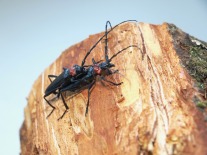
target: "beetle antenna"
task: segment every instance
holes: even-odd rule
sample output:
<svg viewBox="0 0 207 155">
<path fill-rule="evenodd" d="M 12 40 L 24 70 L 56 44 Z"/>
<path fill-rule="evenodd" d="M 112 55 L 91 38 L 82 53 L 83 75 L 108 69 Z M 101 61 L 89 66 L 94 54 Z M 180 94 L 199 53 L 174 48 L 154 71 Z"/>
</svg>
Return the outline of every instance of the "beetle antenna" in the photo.
<svg viewBox="0 0 207 155">
<path fill-rule="evenodd" d="M 84 66 L 85 62 L 86 59 L 91 52 L 97 45 L 106 35 L 107 34 L 113 30 L 115 28 L 121 24 L 125 23 L 126 22 L 137 22 L 137 20 L 126 20 L 128 21 L 124 21 L 116 25 L 112 28 L 110 29 L 112 30 L 110 30 L 97 41 L 87 53 L 84 58 L 82 62 L 81 66 Z"/>
<path fill-rule="evenodd" d="M 106 22 L 105 31 L 105 37 L 106 35 L 105 44 L 105 60 L 107 64 L 109 62 L 108 53 L 108 38 L 107 27 L 109 23 L 110 26 L 112 30 L 112 27 L 110 21 L 108 21 Z"/>
<path fill-rule="evenodd" d="M 122 52 L 131 47 L 136 47 L 140 49 L 138 46 L 134 45 L 131 45 L 121 50 L 112 56 L 109 60 L 110 63 L 114 57 L 115 57 Z"/>
</svg>

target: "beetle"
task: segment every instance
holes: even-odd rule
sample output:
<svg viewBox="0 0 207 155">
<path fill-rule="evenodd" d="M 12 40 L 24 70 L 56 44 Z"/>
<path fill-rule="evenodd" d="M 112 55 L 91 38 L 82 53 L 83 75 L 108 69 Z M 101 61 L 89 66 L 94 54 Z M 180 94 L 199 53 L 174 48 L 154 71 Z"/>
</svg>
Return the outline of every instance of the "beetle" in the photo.
<svg viewBox="0 0 207 155">
<path fill-rule="evenodd" d="M 94 58 L 93 61 L 93 65 L 90 65 L 86 66 L 85 63 L 86 60 L 89 55 L 101 40 L 105 37 L 106 37 L 105 42 L 105 57 L 107 65 L 109 65 L 108 54 L 108 49 L 107 42 L 108 44 L 107 35 L 108 33 L 118 26 L 123 23 L 132 21 L 137 22 L 136 20 L 128 20 L 120 23 L 116 25 L 112 28 L 111 24 L 108 20 L 106 23 L 106 29 L 105 33 L 92 47 L 86 54 L 82 61 L 81 66 L 77 65 L 77 64 L 70 68 L 63 68 L 63 72 L 59 75 L 58 76 L 54 75 L 48 75 L 48 77 L 51 82 L 48 86 L 45 91 L 45 95 L 43 97 L 49 106 L 52 107 L 52 111 L 48 114 L 47 118 L 52 114 L 55 109 L 55 107 L 45 98 L 51 94 L 55 94 L 59 98 L 60 95 L 65 107 L 65 110 L 61 117 L 58 120 L 62 118 L 68 110 L 69 109 L 62 94 L 62 92 L 69 90 L 73 92 L 82 91 L 86 86 L 90 92 L 90 90 L 94 84 L 94 82 L 89 82 L 91 77 L 90 78 L 90 74 L 94 76 L 95 74 L 92 73 L 92 70 L 96 69 L 96 65 L 101 61 L 95 62 Z M 107 32 L 107 27 L 108 23 L 110 25 L 111 29 Z M 55 78 L 52 82 L 51 78 Z M 88 106 L 89 104 L 89 100 L 87 104 Z M 83 82 L 83 79 L 85 81 L 87 82 Z M 90 84 L 87 86 L 88 82 Z M 102 65 L 104 64 L 103 62 Z M 90 93 L 89 96 L 90 98 Z"/>
<path fill-rule="evenodd" d="M 86 89 L 88 90 L 88 97 L 87 104 L 86 108 L 85 115 L 86 116 L 88 112 L 89 103 L 91 92 L 92 89 L 96 81 L 96 77 L 99 76 L 100 76 L 101 80 L 102 80 L 111 84 L 115 86 L 121 85 L 122 83 L 123 82 L 117 83 L 113 82 L 106 79 L 105 77 L 113 74 L 118 72 L 118 70 L 113 71 L 109 68 L 115 67 L 115 65 L 111 63 L 112 59 L 122 52 L 131 47 L 138 47 L 135 45 L 131 45 L 125 48 L 113 55 L 110 59 L 106 59 L 106 61 L 101 63 L 97 63 L 94 59 L 92 59 L 93 63 L 87 70 L 87 74 L 80 79 L 79 79 L 75 82 L 61 89 L 60 88 L 60 93 L 67 91 L 77 94 Z M 108 55 L 105 56 L 108 57 Z"/>
<path fill-rule="evenodd" d="M 53 108 L 52 110 L 47 117 L 48 117 L 52 114 L 55 109 L 55 107 L 45 98 L 51 94 L 57 94 L 57 97 L 61 96 L 63 103 L 66 109 L 66 110 L 63 114 L 64 116 L 64 114 L 69 108 L 66 103 L 62 94 L 60 93 L 59 92 L 60 89 L 68 85 L 74 81 L 78 76 L 79 78 L 85 74 L 85 68 L 83 67 L 77 66 L 79 65 L 74 65 L 73 67 L 69 68 L 63 68 L 63 72 L 58 76 L 54 75 L 48 75 L 49 80 L 51 81 L 50 85 L 46 88 L 44 98 L 46 102 L 47 102 L 49 106 Z M 51 79 L 52 77 L 55 78 L 53 81 Z"/>
<path fill-rule="evenodd" d="M 67 91 L 73 92 L 74 93 L 78 93 L 85 89 L 88 89 L 88 97 L 87 104 L 86 108 L 85 115 L 86 116 L 88 112 L 89 103 L 91 91 L 96 81 L 96 77 L 99 76 L 101 77 L 101 80 L 105 80 L 104 81 L 116 86 L 123 84 L 121 83 L 123 82 L 117 83 L 113 82 L 106 79 L 105 78 L 105 77 L 113 74 L 119 71 L 117 70 L 113 71 L 109 69 L 116 66 L 115 65 L 111 63 L 112 59 L 116 57 L 117 55 L 131 47 L 137 47 L 137 48 L 139 47 L 135 45 L 131 45 L 119 51 L 115 54 L 109 59 L 108 56 L 108 49 L 107 24 L 110 24 L 111 27 L 111 25 L 109 21 L 107 21 L 105 31 L 105 38 L 106 36 L 105 43 L 105 62 L 96 62 L 92 57 L 92 61 L 93 65 L 92 65 L 86 70 L 87 74 L 80 79 L 73 83 L 65 87 L 60 90 L 61 93 Z"/>
</svg>

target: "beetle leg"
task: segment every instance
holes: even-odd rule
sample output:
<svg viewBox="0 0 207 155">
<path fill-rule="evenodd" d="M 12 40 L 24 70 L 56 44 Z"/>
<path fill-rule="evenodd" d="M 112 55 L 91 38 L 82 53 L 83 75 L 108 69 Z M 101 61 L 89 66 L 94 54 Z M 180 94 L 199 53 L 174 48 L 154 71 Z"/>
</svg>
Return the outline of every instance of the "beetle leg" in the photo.
<svg viewBox="0 0 207 155">
<path fill-rule="evenodd" d="M 117 83 L 110 81 L 104 78 L 106 77 L 102 76 L 101 75 L 101 79 L 104 80 L 104 81 L 116 86 L 120 85 L 124 82 Z"/>
<path fill-rule="evenodd" d="M 44 96 L 45 101 L 47 102 L 49 106 L 53 108 L 52 110 L 46 118 L 48 118 L 53 112 L 56 108 L 52 105 L 51 104 L 46 98 L 46 96 Z"/>
<path fill-rule="evenodd" d="M 57 78 L 57 76 L 55 75 L 48 75 L 48 77 L 50 81 L 51 82 L 52 82 L 51 78 Z"/>
<path fill-rule="evenodd" d="M 87 104 L 86 108 L 85 115 L 86 116 L 88 112 L 89 102 L 91 92 L 91 88 L 92 90 L 94 83 L 95 85 L 95 80 L 89 85 L 88 90 L 88 97 Z"/>
<path fill-rule="evenodd" d="M 61 97 L 66 110 L 64 112 L 60 118 L 58 118 L 58 120 L 62 119 L 68 110 L 69 108 L 65 101 L 64 97 L 63 96 L 61 92 L 60 95 Z"/>
<path fill-rule="evenodd" d="M 118 68 L 117 70 L 113 70 L 113 71 L 109 69 L 107 69 L 108 74 L 107 75 L 107 76 L 110 75 L 114 74 L 119 72 Z"/>
</svg>

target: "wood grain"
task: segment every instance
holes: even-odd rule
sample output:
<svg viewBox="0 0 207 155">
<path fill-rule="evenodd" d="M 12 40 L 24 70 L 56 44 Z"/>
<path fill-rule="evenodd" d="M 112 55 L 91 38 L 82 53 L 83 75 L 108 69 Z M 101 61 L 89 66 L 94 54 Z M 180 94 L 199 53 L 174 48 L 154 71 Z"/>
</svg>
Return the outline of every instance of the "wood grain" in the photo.
<svg viewBox="0 0 207 155">
<path fill-rule="evenodd" d="M 130 45 L 138 45 L 140 48 L 130 48 L 115 58 L 112 62 L 116 65 L 114 69 L 119 69 L 119 73 L 107 78 L 116 82 L 123 82 L 122 86 L 109 86 L 108 84 L 98 81 L 93 89 L 90 100 L 89 114 L 85 117 L 85 111 L 87 99 L 87 91 L 84 91 L 71 99 L 66 95 L 66 101 L 70 109 L 63 119 L 57 122 L 57 120 L 65 110 L 61 99 L 55 100 L 52 104 L 57 108 L 47 120 L 46 117 L 52 109 L 46 103 L 43 98 L 44 92 L 50 82 L 47 76 L 50 74 L 59 75 L 62 71 L 62 67 L 70 67 L 74 64 L 80 64 L 85 54 L 104 33 L 95 34 L 65 50 L 39 77 L 35 82 L 28 97 L 28 103 L 25 109 L 25 120 L 20 130 L 21 150 L 21 155 L 34 154 L 61 155 L 96 155 L 105 154 L 110 155 L 115 154 L 119 155 L 151 154 L 207 154 L 207 134 L 206 123 L 201 112 L 198 110 L 193 102 L 193 98 L 200 93 L 194 86 L 194 80 L 182 66 L 178 55 L 174 45 L 175 40 L 169 32 L 169 24 L 155 25 L 143 23 L 127 23 L 119 26 L 109 33 L 109 56 Z M 91 59 L 100 60 L 104 60 L 104 42 L 100 42 L 87 59 L 86 64 L 92 64 Z M 50 99 L 55 96 L 51 95 Z"/>
</svg>

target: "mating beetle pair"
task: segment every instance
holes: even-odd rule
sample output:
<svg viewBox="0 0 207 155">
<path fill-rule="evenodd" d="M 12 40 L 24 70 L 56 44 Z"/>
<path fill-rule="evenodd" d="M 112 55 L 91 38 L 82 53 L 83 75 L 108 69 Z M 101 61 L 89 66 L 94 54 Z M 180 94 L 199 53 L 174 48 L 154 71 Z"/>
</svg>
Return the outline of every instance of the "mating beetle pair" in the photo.
<svg viewBox="0 0 207 155">
<path fill-rule="evenodd" d="M 116 66 L 115 65 L 111 63 L 112 59 L 125 50 L 131 47 L 138 47 L 135 45 L 131 45 L 119 51 L 115 54 L 109 59 L 108 56 L 108 38 L 107 36 L 109 32 L 110 32 L 116 27 L 123 23 L 131 21 L 135 21 L 136 23 L 136 20 L 128 20 L 118 24 L 112 28 L 111 23 L 108 21 L 106 22 L 105 33 L 93 46 L 86 54 L 83 60 L 81 65 L 74 65 L 73 67 L 69 68 L 63 68 L 63 72 L 58 76 L 54 75 L 48 75 L 49 80 L 50 78 L 51 84 L 46 88 L 44 98 L 48 105 L 53 108 L 52 110 L 47 117 L 48 117 L 52 114 L 55 109 L 55 107 L 45 98 L 51 94 L 56 94 L 58 98 L 61 96 L 64 105 L 66 109 L 62 115 L 58 120 L 62 118 L 68 110 L 69 108 L 65 101 L 63 96 L 62 93 L 66 91 L 69 91 L 73 95 L 77 94 L 81 92 L 86 89 L 88 90 L 88 99 L 85 114 L 86 116 L 88 112 L 89 102 L 91 91 L 96 81 L 96 77 L 99 76 L 102 78 L 100 79 L 113 85 L 119 85 L 123 82 L 119 83 L 115 83 L 106 79 L 105 80 L 105 76 L 108 76 L 113 74 L 117 72 L 118 70 L 113 71 L 109 69 Z M 96 62 L 93 58 L 92 61 L 93 65 L 84 66 L 86 58 L 87 58 L 92 51 L 96 46 L 105 36 L 105 60 L 104 62 L 100 61 Z M 111 28 L 108 32 L 107 28 L 108 24 L 109 24 Z M 52 82 L 51 78 L 56 78 Z"/>
</svg>

